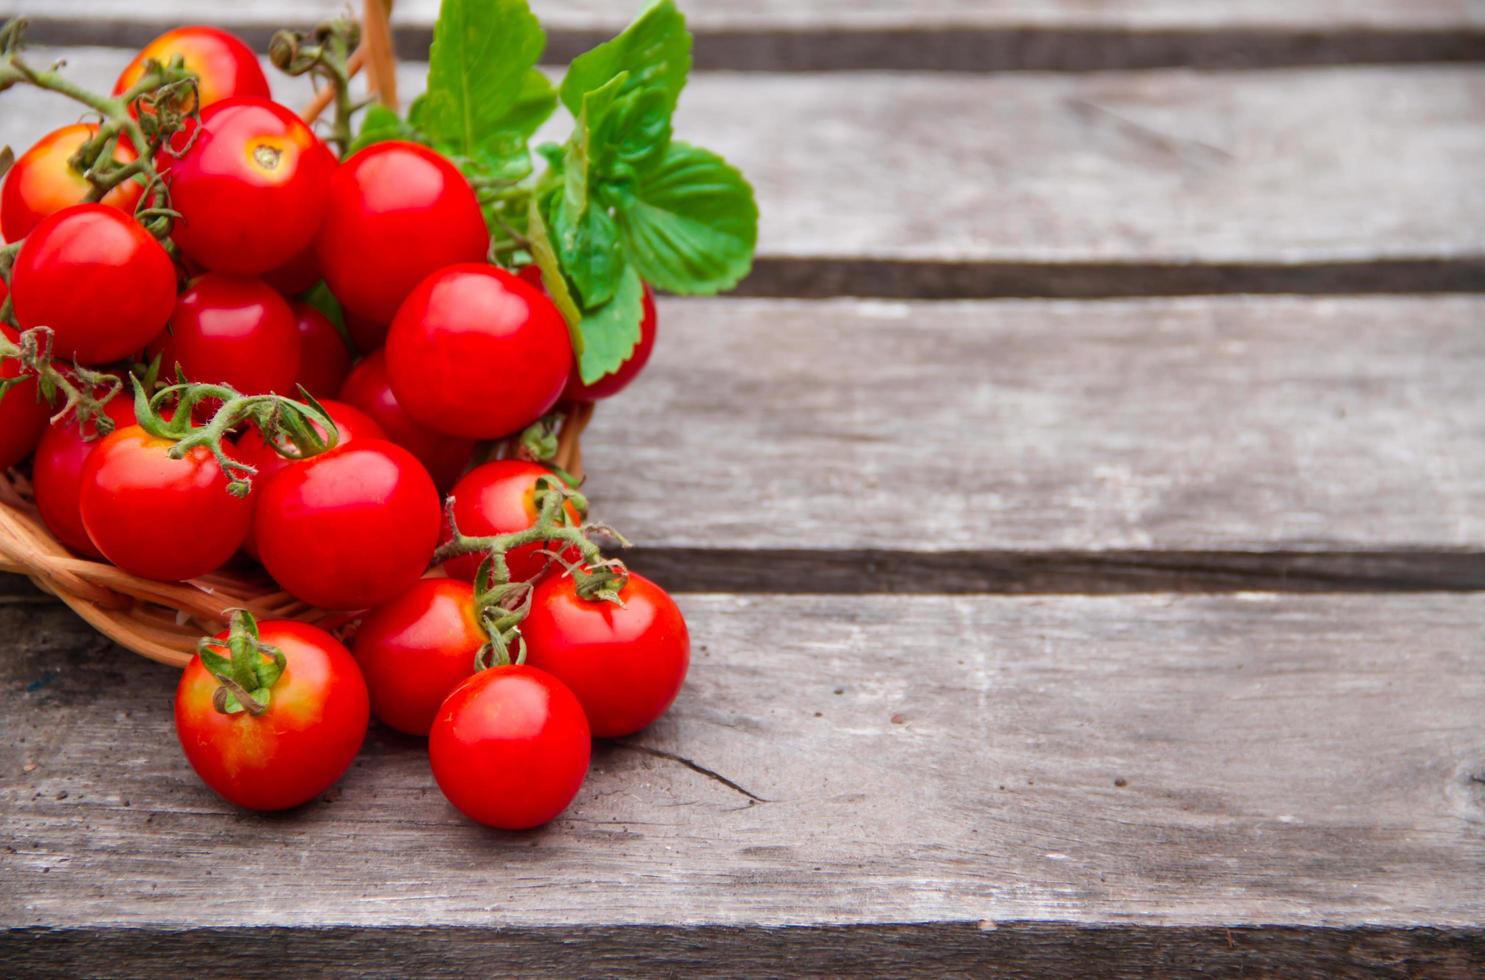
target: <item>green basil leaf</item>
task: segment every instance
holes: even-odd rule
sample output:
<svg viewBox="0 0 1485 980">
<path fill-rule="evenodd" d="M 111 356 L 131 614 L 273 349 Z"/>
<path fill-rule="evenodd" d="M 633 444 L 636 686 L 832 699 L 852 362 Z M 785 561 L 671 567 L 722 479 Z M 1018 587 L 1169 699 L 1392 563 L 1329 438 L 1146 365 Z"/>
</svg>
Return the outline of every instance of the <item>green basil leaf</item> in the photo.
<svg viewBox="0 0 1485 980">
<path fill-rule="evenodd" d="M 348 149 L 347 156 L 371 145 L 392 140 L 417 140 L 417 135 L 413 127 L 399 117 L 395 111 L 388 107 L 379 103 L 374 103 L 366 109 L 359 133 Z"/>
<path fill-rule="evenodd" d="M 626 265 L 619 227 L 616 221 L 600 203 L 595 201 L 578 213 L 573 214 L 567 196 L 557 198 L 551 218 L 553 241 L 563 272 L 575 288 L 585 310 L 602 306 L 614 298 Z"/>
<path fill-rule="evenodd" d="M 672 142 L 656 167 L 633 184 L 633 200 L 619 201 L 618 219 L 630 262 L 639 275 L 654 287 L 678 294 L 710 295 L 733 287 L 750 272 L 757 236 L 758 210 L 751 187 L 739 171 L 713 152 L 678 141 Z"/>
<path fill-rule="evenodd" d="M 579 372 L 584 383 L 591 383 L 616 370 L 631 356 L 640 339 L 643 313 L 643 284 L 632 266 L 625 266 L 618 278 L 613 298 L 596 309 L 585 310 L 578 328 L 584 339 L 584 347 L 578 358 Z"/>
<path fill-rule="evenodd" d="M 683 16 L 672 0 L 659 0 L 650 6 L 621 34 L 574 59 L 561 85 L 561 100 L 575 117 L 580 113 L 584 94 L 602 86 L 622 71 L 630 74 L 621 95 L 642 89 L 653 89 L 661 94 L 661 104 L 667 117 L 673 113 L 691 66 L 691 39 Z"/>
<path fill-rule="evenodd" d="M 542 274 L 543 282 L 549 295 L 567 323 L 575 353 L 580 356 L 584 349 L 584 338 L 578 327 L 581 315 L 564 278 L 556 250 L 553 244 L 537 198 L 533 197 L 529 202 L 526 232 L 531 248 L 532 257 Z"/>
</svg>

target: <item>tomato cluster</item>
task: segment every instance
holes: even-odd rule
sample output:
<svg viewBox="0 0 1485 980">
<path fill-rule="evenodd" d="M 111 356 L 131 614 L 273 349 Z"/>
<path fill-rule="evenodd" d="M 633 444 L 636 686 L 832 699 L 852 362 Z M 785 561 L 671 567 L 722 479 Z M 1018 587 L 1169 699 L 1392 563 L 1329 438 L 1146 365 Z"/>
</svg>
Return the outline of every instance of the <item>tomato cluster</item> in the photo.
<svg viewBox="0 0 1485 980">
<path fill-rule="evenodd" d="M 39 517 L 66 547 L 140 577 L 179 582 L 257 563 L 282 590 L 304 605 L 341 612 L 353 645 L 303 621 L 238 619 L 187 666 L 176 695 L 177 732 L 189 762 L 212 788 L 243 807 L 291 808 L 322 792 L 350 766 L 372 715 L 396 730 L 427 737 L 433 776 L 452 803 L 475 820 L 502 828 L 532 827 L 555 817 L 576 795 L 588 768 L 591 737 L 627 736 L 653 723 L 675 699 L 688 669 L 689 639 L 677 605 L 654 583 L 597 559 L 581 528 L 586 505 L 547 464 L 510 455 L 519 435 L 561 405 L 612 396 L 642 369 L 655 342 L 655 309 L 645 287 L 643 340 L 619 371 L 584 385 L 566 323 L 533 269 L 491 265 L 486 213 L 469 182 L 450 160 L 421 144 L 390 140 L 342 158 L 299 117 L 274 100 L 255 56 L 231 34 L 187 27 L 154 40 L 120 75 L 115 94 L 132 91 L 147 72 L 178 58 L 195 77 L 182 127 L 146 147 L 110 140 L 106 149 L 119 166 L 152 160 L 157 180 L 127 179 L 96 201 L 78 160 L 98 138 L 98 123 L 70 124 L 50 134 L 17 160 L 0 191 L 0 233 L 19 246 L 0 292 L 14 319 L 0 327 L 8 351 L 26 336 L 45 335 L 57 364 L 125 392 L 82 420 L 49 404 L 20 356 L 0 357 L 0 468 L 28 464 Z M 537 537 L 504 547 L 502 538 L 529 532 Z"/>
</svg>

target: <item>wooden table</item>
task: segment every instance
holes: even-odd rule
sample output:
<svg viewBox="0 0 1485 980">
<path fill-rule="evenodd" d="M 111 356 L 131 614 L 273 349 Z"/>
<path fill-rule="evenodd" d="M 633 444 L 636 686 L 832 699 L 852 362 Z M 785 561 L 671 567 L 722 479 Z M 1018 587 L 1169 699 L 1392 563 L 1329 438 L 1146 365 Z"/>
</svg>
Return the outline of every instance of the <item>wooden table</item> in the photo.
<svg viewBox="0 0 1485 980">
<path fill-rule="evenodd" d="M 690 0 L 702 71 L 687 92 L 677 130 L 736 159 L 755 181 L 764 214 L 758 271 L 737 299 L 661 302 L 662 341 L 645 379 L 599 413 L 585 448 L 596 510 L 641 543 L 632 562 L 678 592 L 696 639 L 694 670 L 672 714 L 641 736 L 597 747 L 591 780 L 566 816 L 533 834 L 490 833 L 459 819 L 432 785 L 420 743 L 375 728 L 350 775 L 317 803 L 276 818 L 234 811 L 193 778 L 170 731 L 174 673 L 113 648 L 56 604 L 10 579 L 0 600 L 0 976 L 101 974 L 355 975 L 684 972 L 689 974 L 1140 973 L 1480 975 L 1485 963 L 1485 172 L 1485 12 L 1466 0 L 1254 0 L 1250 3 Z M 166 22 L 215 20 L 253 36 L 340 2 L 157 2 L 50 0 L 37 27 L 84 81 L 107 86 L 128 53 L 92 45 L 141 42 Z M 0 97 L 0 139 L 21 147 L 74 111 L 54 99 L 16 90 Z M 623 19 L 607 3 L 544 2 L 559 59 Z M 399 3 L 403 56 L 423 50 L 433 3 Z"/>
</svg>

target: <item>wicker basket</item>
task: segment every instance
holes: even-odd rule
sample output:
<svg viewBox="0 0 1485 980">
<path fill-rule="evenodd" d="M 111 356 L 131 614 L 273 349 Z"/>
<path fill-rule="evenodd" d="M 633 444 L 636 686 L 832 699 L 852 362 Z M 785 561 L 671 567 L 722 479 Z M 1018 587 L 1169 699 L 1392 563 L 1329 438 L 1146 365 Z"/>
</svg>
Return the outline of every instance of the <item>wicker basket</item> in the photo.
<svg viewBox="0 0 1485 980">
<path fill-rule="evenodd" d="M 218 632 L 229 622 L 231 609 L 246 608 L 260 618 L 292 618 L 333 629 L 355 620 L 357 613 L 318 611 L 287 594 L 257 568 L 227 569 L 189 582 L 167 583 L 136 577 L 104 562 L 78 557 L 55 539 L 39 518 L 24 474 L 0 472 L 0 572 L 24 574 L 41 589 L 58 597 L 96 629 L 120 645 L 153 660 L 182 668 L 190 660 L 200 637 Z M 366 0 L 362 42 L 349 63 L 353 70 L 367 69 L 370 89 L 383 101 L 395 105 L 395 72 L 388 19 L 389 0 Z M 582 468 L 579 438 L 592 413 L 592 405 L 574 405 L 562 419 L 556 464 L 580 477 Z M 331 100 L 324 91 L 302 111 L 305 119 L 314 120 Z"/>
</svg>

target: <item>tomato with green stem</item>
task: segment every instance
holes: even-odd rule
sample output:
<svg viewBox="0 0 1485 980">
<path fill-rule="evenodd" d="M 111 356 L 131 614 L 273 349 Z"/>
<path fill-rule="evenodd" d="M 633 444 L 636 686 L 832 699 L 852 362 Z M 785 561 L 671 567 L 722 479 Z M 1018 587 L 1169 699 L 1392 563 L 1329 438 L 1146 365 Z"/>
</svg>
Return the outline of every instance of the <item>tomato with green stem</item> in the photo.
<svg viewBox="0 0 1485 980">
<path fill-rule="evenodd" d="M 177 366 L 189 381 L 228 385 L 244 394 L 291 394 L 301 366 L 301 341 L 294 311 L 279 293 L 260 280 L 208 272 L 194 280 L 178 298 L 167 332 L 157 344 L 164 377 L 174 377 Z"/>
<path fill-rule="evenodd" d="M 458 481 L 450 495 L 454 520 L 461 534 L 472 537 L 483 537 L 521 531 L 536 523 L 539 513 L 537 498 L 540 481 L 559 479 L 550 469 L 532 462 L 512 459 L 494 461 L 476 467 Z M 523 581 L 535 578 L 548 565 L 547 542 L 534 542 L 514 548 L 505 554 L 511 581 Z M 472 582 L 484 557 L 479 553 L 448 559 L 444 569 L 450 576 Z M 569 502 L 565 507 L 568 519 L 574 527 L 582 524 L 582 514 Z M 580 557 L 575 550 L 568 549 L 562 553 L 568 560 L 575 561 Z M 445 522 L 445 541 L 451 540 L 451 531 Z"/>
<path fill-rule="evenodd" d="M 46 217 L 63 209 L 83 202 L 93 187 L 83 174 L 72 166 L 71 159 L 86 143 L 98 136 L 98 124 L 84 122 L 61 127 L 45 136 L 16 160 L 6 175 L 0 194 L 0 233 L 8 243 L 22 240 Z M 132 215 L 143 192 L 142 184 L 130 179 L 111 189 L 99 203 Z M 114 146 L 113 159 L 120 164 L 131 164 L 138 156 L 126 139 L 122 138 Z"/>
<path fill-rule="evenodd" d="M 13 385 L 0 394 L 0 470 L 16 465 L 32 453 L 47 427 L 53 409 L 40 397 L 35 379 L 27 379 Z M 0 362 L 0 383 L 23 376 L 24 372 L 18 359 L 4 357 Z M 0 335 L 13 344 L 19 343 L 19 334 L 0 323 Z M 6 295 L 4 284 L 0 281 L 0 304 Z"/>
<path fill-rule="evenodd" d="M 614 371 L 589 384 L 583 383 L 578 365 L 575 359 L 566 385 L 560 400 L 564 402 L 592 402 L 608 398 L 628 387 L 650 360 L 656 340 L 658 321 L 653 290 L 646 282 L 643 286 L 641 336 L 630 356 Z M 533 264 L 521 268 L 518 274 L 520 278 L 545 292 L 545 288 L 539 267 Z"/>
<path fill-rule="evenodd" d="M 378 422 L 390 441 L 407 449 L 423 463 L 439 488 L 451 487 L 464 471 L 477 448 L 474 441 L 440 433 L 418 423 L 407 414 L 392 391 L 387 375 L 386 353 L 379 350 L 362 359 L 353 369 L 340 389 L 339 399 L 360 409 Z"/>
<path fill-rule="evenodd" d="M 188 70 L 197 76 L 196 92 L 203 109 L 229 98 L 244 96 L 268 99 L 271 93 L 268 81 L 255 54 L 245 43 L 230 33 L 208 26 L 184 26 L 166 32 L 147 44 L 117 78 L 113 93 L 117 98 L 140 81 L 150 60 L 166 65 L 179 56 Z"/>
<path fill-rule="evenodd" d="M 257 624 L 239 612 L 231 629 L 207 643 L 183 671 L 174 701 L 177 737 L 191 767 L 212 790 L 236 805 L 260 811 L 282 810 L 306 803 L 330 787 L 346 771 L 362 745 L 370 719 L 367 689 L 353 657 L 333 636 L 314 626 L 293 620 L 270 620 Z"/>
<path fill-rule="evenodd" d="M 83 471 L 89 458 L 102 440 L 94 420 L 81 425 L 76 418 L 68 416 L 49 426 L 37 446 L 32 467 L 32 482 L 34 501 L 42 520 L 58 540 L 73 550 L 91 557 L 103 557 L 83 526 L 80 504 Z M 105 403 L 104 412 L 118 430 L 136 424 L 132 398 L 119 394 Z M 0 420 L 0 431 L 6 424 Z"/>
<path fill-rule="evenodd" d="M 10 284 L 15 316 L 23 329 L 46 326 L 54 332 L 54 354 L 64 361 L 73 360 L 85 365 L 102 364 L 129 356 L 145 348 L 163 329 L 174 307 L 176 296 L 176 268 L 163 248 L 133 217 L 101 204 L 82 204 L 66 208 L 43 219 L 25 239 L 16 258 Z"/>
</svg>

